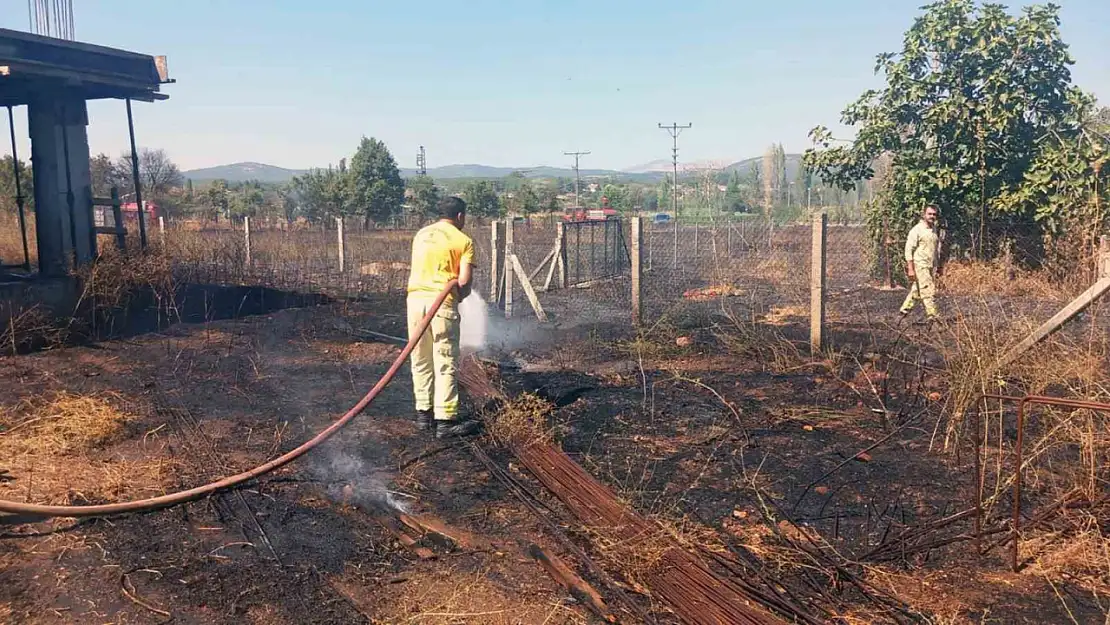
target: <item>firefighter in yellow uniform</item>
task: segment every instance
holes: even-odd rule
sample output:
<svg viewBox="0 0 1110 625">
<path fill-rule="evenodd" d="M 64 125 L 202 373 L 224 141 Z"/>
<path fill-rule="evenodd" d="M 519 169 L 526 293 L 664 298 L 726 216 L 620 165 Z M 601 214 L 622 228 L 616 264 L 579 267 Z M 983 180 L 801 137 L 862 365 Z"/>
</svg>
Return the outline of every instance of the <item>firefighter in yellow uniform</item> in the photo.
<svg viewBox="0 0 1110 625">
<path fill-rule="evenodd" d="M 465 222 L 466 203 L 458 197 L 446 197 L 436 206 L 440 219 L 418 231 L 413 240 L 410 274 L 407 287 L 407 316 L 410 338 L 434 301 L 450 280 L 458 280 L 458 286 L 445 300 L 411 353 L 411 371 L 413 380 L 417 427 L 421 430 L 430 429 L 434 422 L 436 438 L 446 438 L 470 435 L 478 431 L 477 422 L 458 419 L 459 404 L 456 374 L 460 352 L 460 317 L 457 304 L 471 292 L 474 251 L 471 238 L 462 232 Z"/>
<path fill-rule="evenodd" d="M 905 248 L 906 273 L 910 281 L 910 291 L 900 311 L 903 316 L 908 315 L 914 308 L 918 300 L 923 302 L 927 319 L 933 322 L 937 317 L 938 311 L 935 299 L 936 293 L 936 264 L 939 246 L 939 238 L 937 230 L 938 209 L 934 206 L 927 206 L 921 220 L 912 228 L 907 237 Z"/>
</svg>

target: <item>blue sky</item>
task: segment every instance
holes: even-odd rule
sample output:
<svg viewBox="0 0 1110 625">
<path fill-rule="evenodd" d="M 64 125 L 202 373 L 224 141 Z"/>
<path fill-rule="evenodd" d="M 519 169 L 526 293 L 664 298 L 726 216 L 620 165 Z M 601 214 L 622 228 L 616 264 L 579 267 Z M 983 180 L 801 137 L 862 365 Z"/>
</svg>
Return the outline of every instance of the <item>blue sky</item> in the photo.
<svg viewBox="0 0 1110 625">
<path fill-rule="evenodd" d="M 250 160 L 295 168 L 324 165 L 350 155 L 362 134 L 385 140 L 401 166 L 412 167 L 419 144 L 427 146 L 429 167 L 462 162 L 507 166 L 570 163 L 563 151 L 591 150 L 582 167 L 622 168 L 669 157 L 670 139 L 657 123 L 694 123 L 681 137 L 681 160 L 736 159 L 758 155 L 770 142 L 782 142 L 789 153 L 808 148 L 807 131 L 819 122 L 834 127 L 842 107 L 879 81 L 872 73 L 876 53 L 895 50 L 923 0 L 795 0 L 781 3 L 740 0 L 629 1 L 355 0 L 94 0 L 74 0 L 77 39 L 168 57 L 171 76 L 179 82 L 165 87 L 169 101 L 135 106 L 139 144 L 163 148 L 185 169 Z M 1078 84 L 1110 102 L 1110 55 L 1103 28 L 1110 23 L 1108 0 L 1061 0 L 1063 31 L 1077 61 L 1072 75 Z M 90 104 L 90 141 L 94 152 L 118 153 L 128 145 L 123 102 L 109 101 Z M 0 27 L 27 30 L 26 0 L 0 0 Z M 26 151 L 26 132 L 21 122 L 17 134 Z"/>
</svg>

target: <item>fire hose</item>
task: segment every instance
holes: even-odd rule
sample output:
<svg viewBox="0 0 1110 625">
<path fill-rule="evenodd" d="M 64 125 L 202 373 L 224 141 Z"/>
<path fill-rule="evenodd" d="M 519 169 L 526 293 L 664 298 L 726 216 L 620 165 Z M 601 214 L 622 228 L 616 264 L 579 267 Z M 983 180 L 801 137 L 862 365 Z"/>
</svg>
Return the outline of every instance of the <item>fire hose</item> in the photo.
<svg viewBox="0 0 1110 625">
<path fill-rule="evenodd" d="M 109 504 L 74 506 L 30 504 L 0 499 L 0 512 L 41 517 L 90 517 L 150 511 L 189 502 L 237 486 L 271 472 L 297 459 L 330 438 L 365 410 L 393 379 L 414 348 L 417 341 L 426 331 L 432 319 L 446 298 L 457 285 L 457 280 L 451 280 L 439 294 L 404 347 L 383 376 L 359 401 L 337 420 L 306 442 L 280 456 L 246 471 L 186 490 L 146 499 Z"/>
</svg>

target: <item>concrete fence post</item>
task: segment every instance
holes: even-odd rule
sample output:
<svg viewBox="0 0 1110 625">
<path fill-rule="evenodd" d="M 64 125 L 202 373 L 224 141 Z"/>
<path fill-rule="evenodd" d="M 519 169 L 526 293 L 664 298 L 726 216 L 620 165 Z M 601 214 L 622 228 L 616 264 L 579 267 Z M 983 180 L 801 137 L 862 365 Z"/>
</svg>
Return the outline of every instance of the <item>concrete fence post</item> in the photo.
<svg viewBox="0 0 1110 625">
<path fill-rule="evenodd" d="M 339 273 L 344 274 L 346 269 L 345 238 L 345 222 L 344 217 L 340 216 L 336 217 L 337 231 L 338 256 L 339 262 Z"/>
<path fill-rule="evenodd" d="M 514 232 L 514 225 L 512 217 L 505 219 L 504 275 L 504 313 L 506 318 L 511 318 L 513 310 L 513 287 L 514 273 L 512 259 L 514 252 L 513 240 Z"/>
<path fill-rule="evenodd" d="M 251 239 L 250 224 L 250 216 L 244 216 L 244 238 L 245 242 L 246 264 L 249 267 L 252 263 Z"/>
<path fill-rule="evenodd" d="M 811 353 L 816 354 L 823 349 L 823 334 L 825 321 L 826 283 L 826 243 L 827 215 L 823 212 L 814 216 L 812 228 L 811 278 L 810 335 Z"/>
<path fill-rule="evenodd" d="M 644 217 L 637 216 L 632 219 L 631 246 L 631 286 L 632 290 L 631 297 L 632 322 L 635 328 L 642 324 L 643 317 L 642 312 L 642 275 L 643 265 L 642 250 Z"/>
<path fill-rule="evenodd" d="M 161 242 L 164 246 L 166 242 L 165 220 L 163 215 L 158 215 L 158 223 Z"/>
<path fill-rule="evenodd" d="M 567 257 L 568 259 L 566 240 L 566 229 L 564 223 L 561 221 L 556 224 L 556 231 L 557 239 L 556 244 L 558 251 L 558 257 L 551 261 L 558 264 L 557 270 L 558 272 L 558 288 L 563 289 L 567 289 Z"/>
<path fill-rule="evenodd" d="M 496 305 L 500 305 L 501 290 L 502 278 L 501 269 L 504 264 L 502 248 L 502 223 L 498 220 L 491 221 L 491 247 L 490 284 L 489 299 Z"/>
</svg>

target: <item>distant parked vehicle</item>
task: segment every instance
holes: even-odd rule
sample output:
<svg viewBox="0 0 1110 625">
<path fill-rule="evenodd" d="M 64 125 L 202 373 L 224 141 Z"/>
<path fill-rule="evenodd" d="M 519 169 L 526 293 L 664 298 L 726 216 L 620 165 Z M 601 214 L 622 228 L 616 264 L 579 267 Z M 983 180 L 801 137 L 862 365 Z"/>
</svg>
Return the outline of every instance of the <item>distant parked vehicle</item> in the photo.
<svg viewBox="0 0 1110 625">
<path fill-rule="evenodd" d="M 571 222 L 616 220 L 620 219 L 620 213 L 611 207 L 607 197 L 601 197 L 601 208 L 595 209 L 585 209 L 578 207 L 569 209 L 564 213 L 563 220 Z"/>
<path fill-rule="evenodd" d="M 657 224 L 670 222 L 671 218 L 669 214 L 663 213 L 657 213 L 653 219 L 653 223 Z"/>
</svg>

